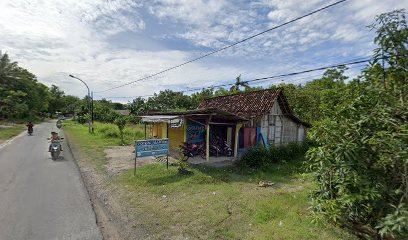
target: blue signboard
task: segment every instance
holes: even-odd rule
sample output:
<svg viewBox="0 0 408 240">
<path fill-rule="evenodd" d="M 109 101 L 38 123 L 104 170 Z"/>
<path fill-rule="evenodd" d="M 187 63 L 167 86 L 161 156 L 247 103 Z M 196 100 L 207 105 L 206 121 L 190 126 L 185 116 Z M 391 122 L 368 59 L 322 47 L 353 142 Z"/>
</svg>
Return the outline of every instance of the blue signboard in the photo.
<svg viewBox="0 0 408 240">
<path fill-rule="evenodd" d="M 150 140 L 140 140 L 136 141 L 136 147 L 135 151 L 136 153 L 136 157 L 158 156 L 167 155 L 168 155 L 169 143 L 169 139 L 154 139 Z"/>
<path fill-rule="evenodd" d="M 187 122 L 187 126 L 186 133 L 187 134 L 186 139 L 188 143 L 195 143 L 199 144 L 203 142 L 205 142 L 206 130 L 203 124 L 200 124 L 196 122 L 188 120 Z"/>
</svg>

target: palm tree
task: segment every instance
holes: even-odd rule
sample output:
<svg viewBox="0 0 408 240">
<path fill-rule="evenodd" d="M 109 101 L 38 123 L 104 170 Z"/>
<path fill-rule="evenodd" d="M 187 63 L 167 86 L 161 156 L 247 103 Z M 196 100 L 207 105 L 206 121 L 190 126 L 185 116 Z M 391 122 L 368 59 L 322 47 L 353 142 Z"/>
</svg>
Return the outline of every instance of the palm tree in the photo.
<svg viewBox="0 0 408 240">
<path fill-rule="evenodd" d="M 231 92 L 238 91 L 240 91 L 239 87 L 241 86 L 245 88 L 245 90 L 248 90 L 250 87 L 248 83 L 249 82 L 241 82 L 241 74 L 236 78 L 236 82 L 235 83 L 230 89 Z"/>
<path fill-rule="evenodd" d="M 15 81 L 19 79 L 19 68 L 17 64 L 17 62 L 10 62 L 10 60 L 8 56 L 8 54 L 1 54 L 1 51 L 0 54 L 0 85 L 5 85 L 14 83 Z"/>
</svg>

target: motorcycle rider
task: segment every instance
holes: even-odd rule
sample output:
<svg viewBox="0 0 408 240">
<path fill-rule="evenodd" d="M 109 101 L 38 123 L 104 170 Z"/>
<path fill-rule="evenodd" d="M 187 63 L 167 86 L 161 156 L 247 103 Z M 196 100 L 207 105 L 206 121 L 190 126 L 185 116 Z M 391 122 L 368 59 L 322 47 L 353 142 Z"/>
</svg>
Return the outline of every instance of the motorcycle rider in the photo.
<svg viewBox="0 0 408 240">
<path fill-rule="evenodd" d="M 31 131 L 32 133 L 33 129 L 33 125 L 34 126 L 31 121 L 26 125 L 28 129 L 28 133 L 29 132 Z"/>
<path fill-rule="evenodd" d="M 49 146 L 49 152 L 51 152 L 52 143 L 55 142 L 60 142 L 61 138 L 59 136 L 57 132 L 52 131 L 51 133 L 50 142 L 51 142 Z M 60 151 L 64 151 L 62 149 L 62 144 L 60 144 Z"/>
</svg>

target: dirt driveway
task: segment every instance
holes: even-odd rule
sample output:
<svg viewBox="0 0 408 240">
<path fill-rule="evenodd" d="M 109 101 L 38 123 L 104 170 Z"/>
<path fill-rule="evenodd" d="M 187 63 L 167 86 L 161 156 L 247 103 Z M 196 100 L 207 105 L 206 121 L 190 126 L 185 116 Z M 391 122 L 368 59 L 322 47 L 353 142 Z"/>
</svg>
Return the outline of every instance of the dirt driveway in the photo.
<svg viewBox="0 0 408 240">
<path fill-rule="evenodd" d="M 133 146 L 117 146 L 112 148 L 104 150 L 108 161 L 107 166 L 107 172 L 109 176 L 116 175 L 123 171 L 134 168 L 135 155 Z M 144 165 L 158 162 L 162 162 L 166 161 L 164 157 L 145 157 L 141 158 L 138 158 L 136 162 L 136 166 L 139 167 Z M 169 161 L 170 163 L 175 161 L 175 159 L 169 156 Z"/>
</svg>

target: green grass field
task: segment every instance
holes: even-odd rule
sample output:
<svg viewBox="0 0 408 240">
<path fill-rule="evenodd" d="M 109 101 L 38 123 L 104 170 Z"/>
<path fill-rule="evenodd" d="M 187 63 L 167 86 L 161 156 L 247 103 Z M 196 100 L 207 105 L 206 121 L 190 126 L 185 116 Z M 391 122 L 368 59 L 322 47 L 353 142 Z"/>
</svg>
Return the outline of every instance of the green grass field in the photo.
<svg viewBox="0 0 408 240">
<path fill-rule="evenodd" d="M 193 239 L 352 239 L 352 237 L 338 229 L 322 222 L 318 224 L 312 222 L 311 214 L 308 208 L 308 194 L 313 186 L 308 176 L 301 173 L 300 169 L 301 161 L 293 163 L 274 165 L 270 170 L 250 172 L 243 172 L 234 168 L 228 168 L 218 169 L 201 167 L 190 169 L 195 173 L 190 176 L 182 176 L 178 174 L 176 166 L 167 170 L 164 164 L 154 164 L 142 167 L 138 171 L 135 178 L 132 171 L 128 171 L 114 178 L 111 184 L 119 189 L 121 201 L 129 205 L 130 213 L 135 216 L 139 216 L 136 225 L 141 224 L 148 225 L 154 239 L 185 237 Z M 274 186 L 265 188 L 257 186 L 259 181 L 265 180 L 275 182 Z"/>
<path fill-rule="evenodd" d="M 293 162 L 273 165 L 270 169 L 253 171 L 238 169 L 233 167 L 218 169 L 203 167 L 190 168 L 192 175 L 184 176 L 178 174 L 177 167 L 171 165 L 168 171 L 164 164 L 159 163 L 139 167 L 135 178 L 132 170 L 126 171 L 110 179 L 108 184 L 114 189 L 117 197 L 131 219 L 134 219 L 133 228 L 142 227 L 148 231 L 153 239 L 315 239 L 353 239 L 353 237 L 342 230 L 323 222 L 313 223 L 309 208 L 308 195 L 313 187 L 313 183 L 309 175 L 302 172 L 302 159 Z M 64 127 L 66 132 L 79 148 L 82 155 L 86 155 L 92 165 L 103 173 L 106 160 L 103 152 L 104 148 L 120 144 L 119 137 L 109 137 L 103 132 L 97 132 L 93 135 L 88 134 L 86 126 L 72 123 L 68 123 Z M 257 186 L 259 181 L 274 181 L 274 186 L 265 188 Z M 141 127 L 132 127 L 127 130 L 137 136 L 141 134 Z"/>
<path fill-rule="evenodd" d="M 22 132 L 25 128 L 26 127 L 22 124 L 18 124 L 10 125 L 6 123 L 0 123 L 3 127 L 0 127 L 0 144 L 13 137 L 17 135 Z"/>
</svg>

